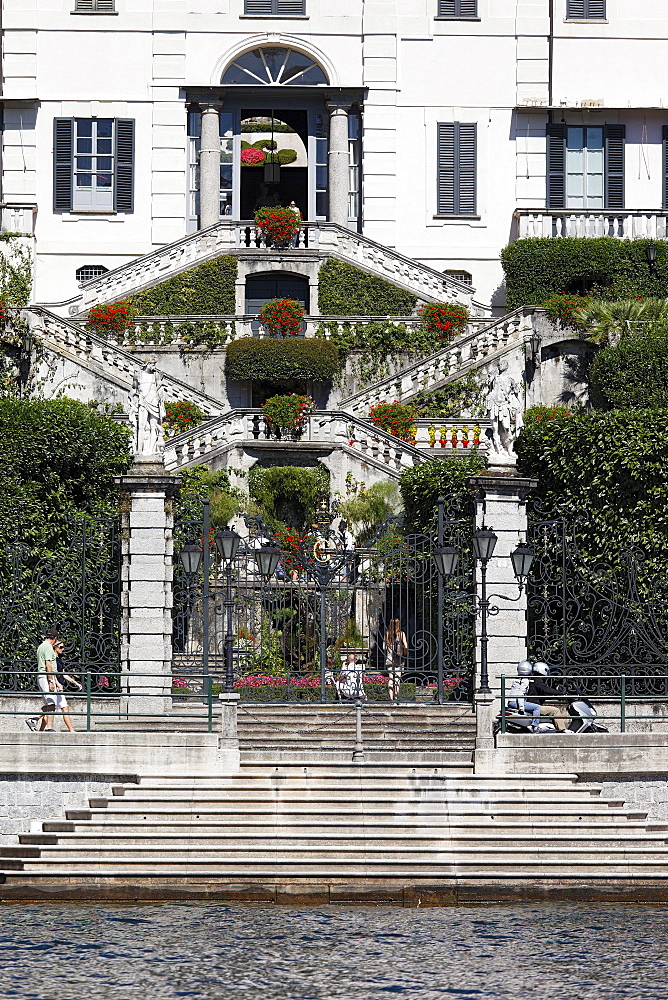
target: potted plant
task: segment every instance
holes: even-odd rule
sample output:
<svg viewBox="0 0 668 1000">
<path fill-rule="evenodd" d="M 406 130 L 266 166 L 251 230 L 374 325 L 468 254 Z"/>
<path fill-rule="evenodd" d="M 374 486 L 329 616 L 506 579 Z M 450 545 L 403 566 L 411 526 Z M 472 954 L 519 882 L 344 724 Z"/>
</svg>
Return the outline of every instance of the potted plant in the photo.
<svg viewBox="0 0 668 1000">
<path fill-rule="evenodd" d="M 165 410 L 166 414 L 163 425 L 167 436 L 173 436 L 193 428 L 205 420 L 205 414 L 197 404 L 186 400 L 165 402 Z"/>
<path fill-rule="evenodd" d="M 416 415 L 414 407 L 410 404 L 403 404 L 396 400 L 392 402 L 383 401 L 372 406 L 369 412 L 369 419 L 372 424 L 408 442 L 413 441 L 417 430 L 414 423 Z"/>
<path fill-rule="evenodd" d="M 115 339 L 123 339 L 123 335 L 134 327 L 136 310 L 130 301 L 120 301 L 114 303 L 95 306 L 89 310 L 86 324 L 88 328 L 98 335 L 105 337 L 111 336 Z"/>
<path fill-rule="evenodd" d="M 296 440 L 300 439 L 311 415 L 314 411 L 314 402 L 311 397 L 294 393 L 283 395 L 277 395 L 269 398 L 263 405 L 264 417 L 268 436 L 276 435 L 277 439 L 284 438 Z"/>
<path fill-rule="evenodd" d="M 275 207 L 265 207 L 259 209 L 255 214 L 254 219 L 256 227 L 261 233 L 267 246 L 271 246 L 275 248 L 287 248 L 301 227 L 301 218 L 296 212 L 289 208 Z"/>
<path fill-rule="evenodd" d="M 350 618 L 339 636 L 335 644 L 335 649 L 339 654 L 343 663 L 348 655 L 352 653 L 357 657 L 363 654 L 366 655 L 368 644 L 364 639 L 361 631 L 354 618 Z"/>
<path fill-rule="evenodd" d="M 427 303 L 418 311 L 418 316 L 426 332 L 440 339 L 458 335 L 464 332 L 469 319 L 468 309 L 462 305 L 451 303 Z"/>
<path fill-rule="evenodd" d="M 299 301 L 286 298 L 280 298 L 264 303 L 259 314 L 260 321 L 270 336 L 295 337 L 299 332 L 305 313 L 303 306 Z"/>
</svg>

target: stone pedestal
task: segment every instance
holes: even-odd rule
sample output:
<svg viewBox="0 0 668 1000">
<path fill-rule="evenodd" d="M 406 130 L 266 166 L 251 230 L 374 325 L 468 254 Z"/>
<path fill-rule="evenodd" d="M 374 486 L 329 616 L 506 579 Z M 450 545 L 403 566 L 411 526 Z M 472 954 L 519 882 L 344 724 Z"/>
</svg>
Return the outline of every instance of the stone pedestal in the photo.
<svg viewBox="0 0 668 1000">
<path fill-rule="evenodd" d="M 121 671 L 125 674 L 123 689 L 127 709 L 132 715 L 162 713 L 171 709 L 173 530 L 172 498 L 180 483 L 179 478 L 166 474 L 162 460 L 157 457 L 136 462 L 128 474 L 115 480 L 125 496 L 122 533 L 122 615 Z"/>
<path fill-rule="evenodd" d="M 489 684 L 496 698 L 500 696 L 500 675 L 515 674 L 518 661 L 527 657 L 526 593 L 519 594 L 519 586 L 514 574 L 510 554 L 520 541 L 527 541 L 527 520 L 525 500 L 538 483 L 536 479 L 523 478 L 508 468 L 497 469 L 491 468 L 486 472 L 472 477 L 470 483 L 477 496 L 476 528 L 486 526 L 494 530 L 498 538 L 494 554 L 487 567 L 487 593 L 492 605 L 500 608 L 497 615 L 489 615 L 487 625 L 489 638 L 488 649 Z M 476 658 L 478 675 L 475 679 L 475 689 L 480 683 L 480 663 L 479 622 L 478 618 L 478 645 Z M 480 598 L 480 564 L 477 562 L 477 591 Z M 495 600 L 494 594 L 514 600 Z"/>
<path fill-rule="evenodd" d="M 328 162 L 329 170 L 328 188 L 329 192 L 329 221 L 348 228 L 348 214 L 349 174 L 350 160 L 349 156 L 348 113 L 351 104 L 328 102 L 330 113 L 329 146 Z"/>
<path fill-rule="evenodd" d="M 240 698 L 239 693 L 220 693 L 219 698 L 221 705 L 221 726 L 220 745 L 221 749 L 238 750 L 239 748 L 237 721 L 238 705 Z"/>
<path fill-rule="evenodd" d="M 218 100 L 201 103 L 200 178 L 200 228 L 204 229 L 220 222 L 220 134 L 219 115 L 221 104 Z"/>
</svg>

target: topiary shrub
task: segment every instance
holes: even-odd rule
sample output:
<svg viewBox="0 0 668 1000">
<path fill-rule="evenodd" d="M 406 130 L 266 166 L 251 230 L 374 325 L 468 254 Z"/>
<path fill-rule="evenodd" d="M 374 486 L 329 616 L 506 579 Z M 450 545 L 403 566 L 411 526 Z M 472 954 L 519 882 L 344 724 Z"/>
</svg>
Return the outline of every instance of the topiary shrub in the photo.
<svg viewBox="0 0 668 1000">
<path fill-rule="evenodd" d="M 590 401 L 598 408 L 607 410 L 617 408 L 622 410 L 664 406 L 668 400 L 668 329 L 623 337 L 617 345 L 605 348 L 596 355 L 589 368 L 590 390 Z"/>
<path fill-rule="evenodd" d="M 235 313 L 235 284 L 237 276 L 237 260 L 234 256 L 224 255 L 181 273 L 131 298 L 131 302 L 139 315 L 147 316 L 212 315 L 231 315 Z"/>
<path fill-rule="evenodd" d="M 225 370 L 228 377 L 240 380 L 281 381 L 300 380 L 331 381 L 338 370 L 338 350 L 334 344 L 316 339 L 290 338 L 241 338 L 228 345 L 226 352 Z"/>
<path fill-rule="evenodd" d="M 262 506 L 266 519 L 271 527 L 279 529 L 291 528 L 302 529 L 311 525 L 314 518 L 318 501 L 324 496 L 329 496 L 330 485 L 329 474 L 324 467 L 308 468 L 293 466 L 282 466 L 264 467 L 256 465 L 249 471 L 248 482 L 250 496 Z"/>
<path fill-rule="evenodd" d="M 507 305 L 510 310 L 525 305 L 535 305 L 554 295 L 590 291 L 597 297 L 616 299 L 640 296 L 664 297 L 668 288 L 668 245 L 662 241 L 656 241 L 657 258 L 655 267 L 651 273 L 646 257 L 647 240 L 620 240 L 609 237 L 599 238 L 535 238 L 518 240 L 503 249 L 501 253 L 507 292 Z"/>
<path fill-rule="evenodd" d="M 411 293 L 398 288 L 384 279 L 370 275 L 349 264 L 330 258 L 320 267 L 318 300 L 320 313 L 324 315 L 391 316 L 408 316 L 412 314 L 418 301 L 417 297 Z"/>
</svg>

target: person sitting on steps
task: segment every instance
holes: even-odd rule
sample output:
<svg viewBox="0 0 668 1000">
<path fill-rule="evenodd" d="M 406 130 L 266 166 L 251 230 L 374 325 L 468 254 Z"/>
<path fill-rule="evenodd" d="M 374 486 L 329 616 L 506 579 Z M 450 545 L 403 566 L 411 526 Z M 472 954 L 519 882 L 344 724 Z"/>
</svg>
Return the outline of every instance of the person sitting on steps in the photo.
<svg viewBox="0 0 668 1000">
<path fill-rule="evenodd" d="M 547 664 L 538 660 L 534 665 L 527 694 L 533 701 L 540 705 L 540 716 L 551 717 L 557 731 L 572 735 L 572 731 L 567 728 L 567 722 L 564 709 L 556 706 L 545 704 L 545 698 L 560 700 L 564 697 L 543 679 L 549 675 L 549 668 Z"/>
<path fill-rule="evenodd" d="M 507 708 L 521 713 L 530 712 L 533 716 L 531 727 L 531 732 L 537 732 L 540 719 L 540 707 L 538 703 L 526 700 L 526 696 L 529 690 L 531 676 L 533 671 L 532 664 L 527 660 L 518 662 L 517 677 L 513 680 L 507 693 Z"/>
</svg>

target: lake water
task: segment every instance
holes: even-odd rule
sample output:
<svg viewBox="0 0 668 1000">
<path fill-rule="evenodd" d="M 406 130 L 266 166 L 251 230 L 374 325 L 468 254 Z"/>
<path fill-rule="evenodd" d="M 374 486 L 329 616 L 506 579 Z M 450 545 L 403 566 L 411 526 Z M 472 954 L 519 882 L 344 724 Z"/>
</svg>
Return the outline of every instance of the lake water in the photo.
<svg viewBox="0 0 668 1000">
<path fill-rule="evenodd" d="M 510 998 L 584 1000 L 616 997 L 636 1000 L 668 998 L 668 961 L 665 956 L 668 912 L 660 908 L 613 905 L 582 906 L 558 905 L 421 909 L 355 907 L 283 908 L 249 904 L 64 905 L 31 904 L 0 906 L 0 997 L 27 1000 L 161 1000 L 186 997 L 207 1000 L 333 1000 L 361 1000 L 401 996 L 423 1000 Z"/>
</svg>

